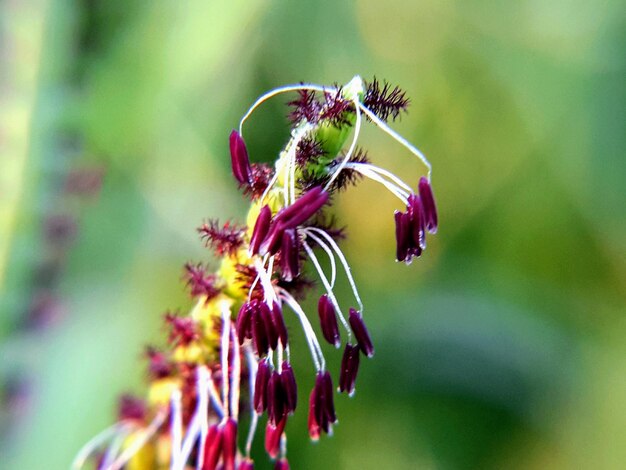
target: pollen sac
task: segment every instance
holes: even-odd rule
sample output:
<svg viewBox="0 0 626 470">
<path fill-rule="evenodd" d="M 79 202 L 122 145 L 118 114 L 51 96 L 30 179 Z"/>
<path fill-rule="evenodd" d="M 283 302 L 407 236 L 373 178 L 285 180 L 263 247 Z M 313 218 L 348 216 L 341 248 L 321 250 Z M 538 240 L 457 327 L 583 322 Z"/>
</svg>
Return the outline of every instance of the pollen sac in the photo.
<svg viewBox="0 0 626 470">
<path fill-rule="evenodd" d="M 328 343 L 333 345 L 338 348 L 341 343 L 340 335 L 336 316 L 335 309 L 326 293 L 320 297 L 318 304 L 318 311 L 322 332 L 324 337 Z"/>
<path fill-rule="evenodd" d="M 332 432 L 332 426 L 337 420 L 334 405 L 332 380 L 328 372 L 319 372 L 316 378 L 315 385 L 311 393 L 309 403 L 309 415 L 308 424 L 310 437 L 314 440 L 318 439 L 321 431 L 328 434 Z"/>
<path fill-rule="evenodd" d="M 367 329 L 360 313 L 353 308 L 350 308 L 349 315 L 349 322 L 361 351 L 368 357 L 372 357 L 374 354 L 374 348 Z"/>
<path fill-rule="evenodd" d="M 256 377 L 254 395 L 253 400 L 253 404 L 256 412 L 259 414 L 263 413 L 267 408 L 267 401 L 268 383 L 272 372 L 268 363 L 267 360 L 263 360 L 259 363 Z"/>
<path fill-rule="evenodd" d="M 254 470 L 254 465 L 253 461 L 249 458 L 244 458 L 239 464 L 239 465 L 236 470 Z"/>
<path fill-rule="evenodd" d="M 248 154 L 244 140 L 236 130 L 233 130 L 230 135 L 229 141 L 230 147 L 231 161 L 233 174 L 240 185 L 250 185 L 250 177 L 251 169 Z"/>
<path fill-rule="evenodd" d="M 264 302 L 259 302 L 259 313 L 262 319 L 265 326 L 265 330 L 268 344 L 271 349 L 276 350 L 278 343 L 278 333 L 275 326 L 273 319 L 272 312 L 269 306 Z"/>
<path fill-rule="evenodd" d="M 360 354 L 359 355 L 360 349 L 358 345 L 346 344 L 341 364 L 339 383 L 339 392 L 346 392 L 350 395 L 354 394 L 355 384 L 359 366 Z"/>
<path fill-rule="evenodd" d="M 276 370 L 271 375 L 267 387 L 267 409 L 269 422 L 276 423 L 280 421 L 286 414 L 286 395 L 280 375 Z"/>
<path fill-rule="evenodd" d="M 425 217 L 422 202 L 418 196 L 414 194 L 408 196 L 407 213 L 410 221 L 411 241 L 413 246 L 421 248 L 420 251 L 426 248 L 425 233 Z"/>
<path fill-rule="evenodd" d="M 237 452 L 237 423 L 233 418 L 228 418 L 223 426 L 222 448 L 223 458 L 223 466 L 224 470 L 235 470 L 235 460 Z"/>
<path fill-rule="evenodd" d="M 274 470 L 290 470 L 290 467 L 287 459 L 283 457 L 277 461 L 274 468 L 276 469 Z"/>
<path fill-rule="evenodd" d="M 252 337 L 251 321 L 252 313 L 252 308 L 249 302 L 245 302 L 241 307 L 238 314 L 236 321 L 236 329 L 238 337 L 239 343 L 241 346 L 246 338 L 251 339 Z"/>
<path fill-rule="evenodd" d="M 287 413 L 291 414 L 295 411 L 297 404 L 297 385 L 291 365 L 286 360 L 282 364 L 282 371 L 280 375 L 283 389 L 285 393 L 285 404 Z"/>
<path fill-rule="evenodd" d="M 212 425 L 208 430 L 204 449 L 203 470 L 215 470 L 222 452 L 223 440 L 223 433 L 221 428 L 217 425 Z"/>
<path fill-rule="evenodd" d="M 329 194 L 320 186 L 316 186 L 308 191 L 294 202 L 290 205 L 280 210 L 275 216 L 271 223 L 267 234 L 260 246 L 258 252 L 262 256 L 268 253 L 274 255 L 280 250 L 284 234 L 286 230 L 295 229 L 300 225 L 305 222 L 324 206 L 328 200 Z"/>
<path fill-rule="evenodd" d="M 286 347 L 288 343 L 288 335 L 286 326 L 284 320 L 282 309 L 280 305 L 274 300 L 273 306 L 271 312 L 273 323 L 279 338 L 283 347 Z"/>
<path fill-rule="evenodd" d="M 413 257 L 418 257 L 422 254 L 423 232 L 421 219 L 413 220 L 414 216 L 421 214 L 420 205 L 414 209 L 409 205 L 406 213 L 395 211 L 394 216 L 396 227 L 396 241 L 397 245 L 396 256 L 397 261 L 403 261 L 407 264 L 411 263 Z M 420 204 L 418 200 L 413 204 Z"/>
<path fill-rule="evenodd" d="M 265 441 L 265 449 L 269 456 L 274 459 L 277 457 L 280 451 L 280 442 L 282 434 L 286 424 L 287 418 L 285 415 L 279 422 L 275 423 L 268 421 L 266 428 Z"/>
<path fill-rule="evenodd" d="M 270 223 L 272 215 L 270 207 L 268 205 L 264 205 L 261 209 L 258 216 L 251 236 L 250 249 L 251 254 L 258 254 L 261 244 L 266 237 L 270 227 Z"/>
<path fill-rule="evenodd" d="M 421 177 L 418 185 L 418 189 L 424 210 L 425 228 L 431 233 L 436 233 L 438 225 L 438 217 L 434 198 L 431 186 L 427 178 Z"/>
<path fill-rule="evenodd" d="M 283 280 L 290 282 L 299 276 L 299 241 L 296 229 L 289 229 L 284 231 L 282 236 L 280 265 L 281 269 L 281 276 Z"/>
</svg>

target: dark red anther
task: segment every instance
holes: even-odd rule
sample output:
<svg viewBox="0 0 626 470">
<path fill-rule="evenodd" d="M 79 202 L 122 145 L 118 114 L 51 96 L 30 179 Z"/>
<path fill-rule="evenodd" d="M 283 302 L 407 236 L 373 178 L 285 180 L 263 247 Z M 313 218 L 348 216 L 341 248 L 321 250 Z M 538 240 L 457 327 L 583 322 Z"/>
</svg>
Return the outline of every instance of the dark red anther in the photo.
<svg viewBox="0 0 626 470">
<path fill-rule="evenodd" d="M 233 418 L 228 418 L 223 426 L 222 450 L 223 458 L 223 470 L 235 470 L 235 460 L 237 452 L 237 423 Z"/>
<path fill-rule="evenodd" d="M 259 302 L 259 313 L 264 323 L 267 336 L 267 340 L 270 348 L 274 350 L 277 348 L 278 342 L 278 333 L 274 324 L 272 312 L 269 306 L 264 302 Z"/>
<path fill-rule="evenodd" d="M 417 195 L 411 194 L 408 198 L 407 210 L 410 220 L 410 227 L 412 243 L 413 246 L 418 247 L 422 250 L 426 248 L 424 220 L 424 212 L 421 200 Z"/>
<path fill-rule="evenodd" d="M 427 178 L 423 177 L 419 179 L 418 187 L 419 195 L 420 195 L 424 211 L 425 227 L 431 233 L 436 233 L 438 225 L 438 219 L 436 206 L 431 186 Z"/>
<path fill-rule="evenodd" d="M 316 378 L 315 384 L 310 396 L 309 405 L 309 413 L 308 424 L 310 437 L 314 440 L 317 440 L 321 431 L 328 433 L 332 432 L 332 424 L 336 422 L 336 418 L 333 399 L 332 380 L 328 372 L 319 372 Z"/>
<path fill-rule="evenodd" d="M 286 326 L 284 320 L 282 309 L 279 304 L 275 301 L 273 304 L 272 313 L 272 317 L 275 328 L 279 338 L 283 346 L 286 347 L 288 342 L 288 335 Z"/>
<path fill-rule="evenodd" d="M 350 325 L 353 331 L 359 347 L 366 356 L 371 357 L 374 355 L 374 348 L 367 329 L 360 313 L 353 308 L 350 308 L 349 315 L 349 319 Z"/>
<path fill-rule="evenodd" d="M 335 309 L 327 294 L 323 294 L 318 301 L 318 312 L 323 335 L 327 342 L 338 348 L 341 343 L 340 335 L 336 315 Z"/>
<path fill-rule="evenodd" d="M 262 303 L 255 299 L 250 302 L 252 310 L 251 315 L 251 320 L 253 343 L 255 347 L 257 354 L 259 357 L 267 354 L 269 349 L 268 333 L 267 332 L 264 317 L 261 311 L 261 307 Z"/>
<path fill-rule="evenodd" d="M 267 387 L 267 410 L 269 422 L 276 423 L 281 420 L 285 413 L 284 402 L 284 394 L 282 388 L 282 383 L 279 375 L 275 370 L 270 376 Z"/>
<path fill-rule="evenodd" d="M 254 470 L 254 464 L 253 462 L 249 457 L 242 459 L 238 466 L 237 470 Z"/>
<path fill-rule="evenodd" d="M 280 375 L 283 388 L 285 395 L 285 405 L 286 411 L 290 414 L 295 411 L 297 404 L 297 385 L 292 368 L 288 362 L 284 361 L 282 364 L 282 371 Z"/>
<path fill-rule="evenodd" d="M 222 446 L 223 436 L 222 431 L 216 424 L 209 427 L 205 443 L 202 470 L 216 470 L 218 462 L 222 452 Z"/>
<path fill-rule="evenodd" d="M 259 248 L 267 235 L 270 227 L 270 223 L 272 215 L 270 207 L 268 205 L 264 205 L 260 210 L 259 214 L 255 223 L 251 237 L 250 244 L 250 251 L 253 255 L 259 253 Z"/>
<path fill-rule="evenodd" d="M 339 384 L 339 392 L 346 392 L 350 395 L 354 394 L 355 384 L 359 366 L 360 354 L 359 355 L 360 349 L 358 345 L 346 344 L 341 364 Z"/>
<path fill-rule="evenodd" d="M 264 240 L 261 244 L 259 248 L 259 254 L 262 256 L 269 252 L 272 255 L 276 254 L 279 250 L 281 246 L 282 242 L 282 237 L 284 232 L 287 227 L 281 222 L 277 222 L 273 221 L 270 225 L 268 232 Z"/>
<path fill-rule="evenodd" d="M 253 401 L 255 411 L 260 414 L 267 409 L 267 394 L 268 382 L 271 375 L 271 370 L 266 358 L 265 360 L 260 360 L 257 371 Z"/>
<path fill-rule="evenodd" d="M 299 242 L 296 229 L 289 229 L 284 231 L 282 236 L 280 265 L 281 269 L 281 278 L 289 283 L 299 275 Z"/>
<path fill-rule="evenodd" d="M 335 411 L 333 393 L 334 393 L 332 379 L 329 373 L 325 372 L 321 377 L 321 386 L 323 387 L 323 391 L 325 399 L 326 414 L 330 423 L 335 423 L 337 420 Z"/>
<path fill-rule="evenodd" d="M 248 185 L 250 182 L 250 177 L 251 169 L 248 154 L 244 140 L 236 130 L 233 130 L 230 135 L 229 141 L 232 169 L 233 173 L 238 182 L 242 185 Z"/>
<path fill-rule="evenodd" d="M 236 321 L 236 329 L 238 337 L 239 345 L 243 344 L 244 340 L 247 338 L 252 338 L 251 319 L 251 314 L 252 310 L 250 304 L 246 301 L 241 307 L 238 313 Z"/>
<path fill-rule="evenodd" d="M 394 215 L 396 230 L 395 234 L 396 236 L 396 261 L 406 261 L 408 257 L 408 253 L 410 237 L 410 232 L 409 221 L 406 214 L 395 210 Z"/>
<path fill-rule="evenodd" d="M 311 439 L 315 441 L 319 440 L 320 434 L 320 426 L 316 418 L 317 410 L 316 390 L 314 387 L 309 397 L 309 402 L 308 425 L 308 431 Z"/>
<path fill-rule="evenodd" d="M 284 457 L 283 457 L 276 462 L 275 466 L 275 470 L 290 470 L 290 467 L 288 462 L 286 458 Z"/>
<path fill-rule="evenodd" d="M 275 221 L 283 224 L 285 229 L 295 228 L 306 221 L 312 216 L 327 202 L 329 195 L 321 186 L 316 186 L 294 201 L 290 206 L 286 207 L 279 211 L 275 217 Z"/>
<path fill-rule="evenodd" d="M 286 424 L 287 418 L 285 415 L 279 422 L 275 423 L 268 421 L 266 428 L 265 441 L 265 449 L 269 456 L 274 459 L 279 455 L 280 449 L 280 440 Z"/>
</svg>

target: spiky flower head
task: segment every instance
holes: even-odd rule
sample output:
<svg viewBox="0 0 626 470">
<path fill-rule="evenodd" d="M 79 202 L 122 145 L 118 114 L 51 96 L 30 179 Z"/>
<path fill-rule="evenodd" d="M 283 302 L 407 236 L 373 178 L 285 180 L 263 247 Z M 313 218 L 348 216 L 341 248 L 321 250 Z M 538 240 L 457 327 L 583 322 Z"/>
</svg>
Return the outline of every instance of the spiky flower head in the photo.
<svg viewBox="0 0 626 470">
<path fill-rule="evenodd" d="M 365 322 L 364 308 L 347 260 L 338 245 L 344 231 L 335 227 L 327 215 L 336 193 L 367 178 L 380 183 L 407 208 L 395 213 L 396 259 L 408 263 L 426 248 L 426 232 L 436 233 L 438 220 L 431 184 L 431 167 L 424 155 L 388 126 L 386 120 L 397 118 L 409 103 L 402 90 L 376 80 L 367 83 L 357 76 L 343 87 L 302 84 L 277 88 L 260 97 L 243 117 L 237 130 L 232 130 L 229 140 L 233 177 L 251 203 L 245 224 L 209 220 L 198 229 L 202 239 L 220 260 L 219 268 L 212 270 L 202 263 L 186 263 L 183 276 L 196 303 L 189 315 L 165 314 L 168 336 L 167 349 L 147 348 L 149 390 L 145 400 L 127 396 L 122 397 L 119 422 L 90 441 L 77 456 L 73 468 L 80 468 L 92 456 L 98 469 L 203 469 L 244 470 L 254 468 L 251 448 L 259 420 L 267 416 L 264 443 L 269 458 L 276 460 L 276 468 L 287 469 L 286 427 L 291 415 L 297 412 L 298 394 L 296 375 L 290 360 L 289 334 L 285 317 L 294 316 L 300 324 L 311 355 L 312 370 L 297 373 L 314 375 L 314 388 L 309 392 L 308 430 L 313 441 L 330 432 L 337 419 L 333 395 L 338 391 L 354 394 L 360 358 L 374 356 L 374 345 Z M 272 167 L 251 162 L 243 134 L 244 123 L 263 102 L 281 93 L 297 93 L 290 102 L 291 136 Z M 392 173 L 371 163 L 365 152 L 357 147 L 363 120 L 371 122 L 411 152 L 427 167 L 426 175 L 418 179 L 417 190 Z M 304 311 L 298 300 L 315 285 L 302 271 L 302 263 L 311 263 L 323 288 L 316 313 Z M 316 329 L 334 349 L 345 345 L 340 371 L 329 371 Z M 339 271 L 347 277 L 353 293 L 353 303 L 340 301 L 333 291 Z M 251 417 L 248 432 L 240 428 L 240 409 L 246 407 Z M 329 273 L 323 269 L 318 257 L 319 249 L 330 261 Z M 313 318 L 319 318 L 319 328 L 313 327 Z"/>
</svg>

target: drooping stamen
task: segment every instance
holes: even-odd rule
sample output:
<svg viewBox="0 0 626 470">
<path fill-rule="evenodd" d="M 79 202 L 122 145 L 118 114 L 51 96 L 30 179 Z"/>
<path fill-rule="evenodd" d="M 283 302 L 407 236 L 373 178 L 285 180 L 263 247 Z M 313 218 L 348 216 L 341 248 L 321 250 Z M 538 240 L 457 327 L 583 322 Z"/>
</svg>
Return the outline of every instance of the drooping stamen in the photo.
<svg viewBox="0 0 626 470">
<path fill-rule="evenodd" d="M 354 333 L 356 339 L 361 350 L 366 356 L 371 357 L 374 355 L 374 348 L 366 326 L 360 313 L 353 308 L 350 308 L 349 315 L 350 324 Z"/>
<path fill-rule="evenodd" d="M 255 380 L 254 389 L 252 394 L 253 398 L 253 406 L 257 414 L 263 413 L 267 408 L 267 404 L 268 400 L 267 395 L 267 390 L 268 384 L 271 374 L 271 369 L 268 363 L 268 359 L 264 359 L 259 362 Z"/>
<path fill-rule="evenodd" d="M 235 130 L 233 130 L 230 135 L 229 141 L 232 167 L 233 174 L 237 180 L 241 185 L 250 184 L 250 175 L 251 171 L 249 158 L 245 143 L 241 135 Z"/>
<path fill-rule="evenodd" d="M 332 288 L 322 269 L 316 256 L 313 251 L 306 242 L 303 242 L 303 246 L 309 257 L 313 263 L 317 271 L 331 301 L 343 325 L 347 332 L 349 341 L 351 337 L 351 332 L 346 321 L 342 311 L 332 289 Z M 331 344 L 335 344 L 332 341 Z"/>
<path fill-rule="evenodd" d="M 436 206 L 430 183 L 426 178 L 421 177 L 418 186 L 419 193 L 421 198 L 424 211 L 425 225 L 430 233 L 436 233 L 438 224 Z"/>
<path fill-rule="evenodd" d="M 268 205 L 264 205 L 261 209 L 257 218 L 251 237 L 249 250 L 252 255 L 258 254 L 260 245 L 267 235 L 270 226 L 270 222 L 272 215 L 270 207 Z"/>
<path fill-rule="evenodd" d="M 289 283 L 299 275 L 299 241 L 296 229 L 289 229 L 284 231 L 282 238 L 280 263 L 281 269 L 281 278 Z"/>
<path fill-rule="evenodd" d="M 235 470 L 235 460 L 237 452 L 237 421 L 229 417 L 223 425 L 222 451 L 223 459 L 223 470 Z"/>
<path fill-rule="evenodd" d="M 286 409 L 289 414 L 292 414 L 295 410 L 297 406 L 297 383 L 291 365 L 285 360 L 282 364 L 282 370 L 280 374 L 283 387 L 286 397 Z"/>
<path fill-rule="evenodd" d="M 318 304 L 318 311 L 322 332 L 324 337 L 329 344 L 333 345 L 337 348 L 340 346 L 341 342 L 339 330 L 337 322 L 335 310 L 326 293 L 320 297 Z"/>
<path fill-rule="evenodd" d="M 345 348 L 341 364 L 339 384 L 339 391 L 342 392 L 346 391 L 351 396 L 354 394 L 356 377 L 358 372 L 360 356 L 360 350 L 359 346 L 348 343 Z"/>
<path fill-rule="evenodd" d="M 219 459 L 222 452 L 223 438 L 223 430 L 219 425 L 215 424 L 210 426 L 205 445 L 205 452 L 203 456 L 203 470 L 216 470 Z"/>
<path fill-rule="evenodd" d="M 286 416 L 283 416 L 281 420 L 276 423 L 273 423 L 269 420 L 266 427 L 265 444 L 265 449 L 269 456 L 274 459 L 279 455 L 280 449 L 280 440 L 286 424 L 287 418 Z"/>
</svg>

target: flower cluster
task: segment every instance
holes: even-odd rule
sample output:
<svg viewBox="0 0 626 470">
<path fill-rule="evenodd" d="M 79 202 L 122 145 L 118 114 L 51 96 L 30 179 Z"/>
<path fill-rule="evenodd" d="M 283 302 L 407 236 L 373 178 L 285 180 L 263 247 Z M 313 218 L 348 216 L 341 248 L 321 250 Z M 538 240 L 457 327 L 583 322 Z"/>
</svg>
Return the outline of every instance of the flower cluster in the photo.
<svg viewBox="0 0 626 470">
<path fill-rule="evenodd" d="M 409 103 L 402 91 L 374 80 L 370 84 L 357 77 L 341 88 L 302 84 L 274 89 L 257 100 L 230 135 L 230 150 L 233 176 L 251 203 L 245 225 L 210 220 L 197 230 L 222 263 L 215 272 L 200 264 L 186 264 L 185 278 L 195 305 L 188 316 L 166 313 L 169 346 L 162 350 L 150 347 L 147 351 L 150 386 L 146 400 L 124 396 L 120 404 L 119 422 L 90 441 L 77 456 L 73 466 L 78 469 L 93 455 L 99 469 L 203 469 L 248 470 L 254 466 L 250 451 L 260 418 L 266 414 L 265 450 L 278 469 L 287 469 L 286 423 L 298 407 L 298 385 L 291 363 L 287 315 L 293 314 L 300 324 L 310 351 L 315 379 L 308 401 L 308 430 L 312 440 L 331 433 L 337 418 L 334 402 L 335 391 L 354 394 L 361 355 L 372 358 L 375 350 L 363 316 L 363 306 L 346 258 L 338 246 L 343 234 L 326 214 L 336 193 L 366 177 L 383 185 L 406 206 L 406 212 L 395 211 L 397 259 L 408 263 L 425 249 L 425 231 L 436 232 L 437 215 L 430 183 L 430 165 L 423 155 L 387 125 L 388 118 L 396 119 Z M 243 125 L 259 105 L 275 95 L 295 91 L 299 96 L 290 102 L 291 136 L 273 167 L 251 163 L 243 135 Z M 427 166 L 427 175 L 419 180 L 417 191 L 392 173 L 370 163 L 366 153 L 356 147 L 364 116 L 419 158 Z M 336 377 L 326 366 L 323 349 L 312 321 L 313 314 L 305 312 L 298 300 L 314 285 L 301 268 L 310 261 L 325 290 L 318 302 L 319 330 L 323 339 L 335 349 L 345 345 L 340 369 Z M 355 304 L 347 307 L 333 293 L 340 266 L 352 289 Z M 245 433 L 240 429 L 239 408 L 250 410 L 249 429 Z M 324 270 L 317 256 L 320 249 L 329 259 L 329 273 Z"/>
</svg>

